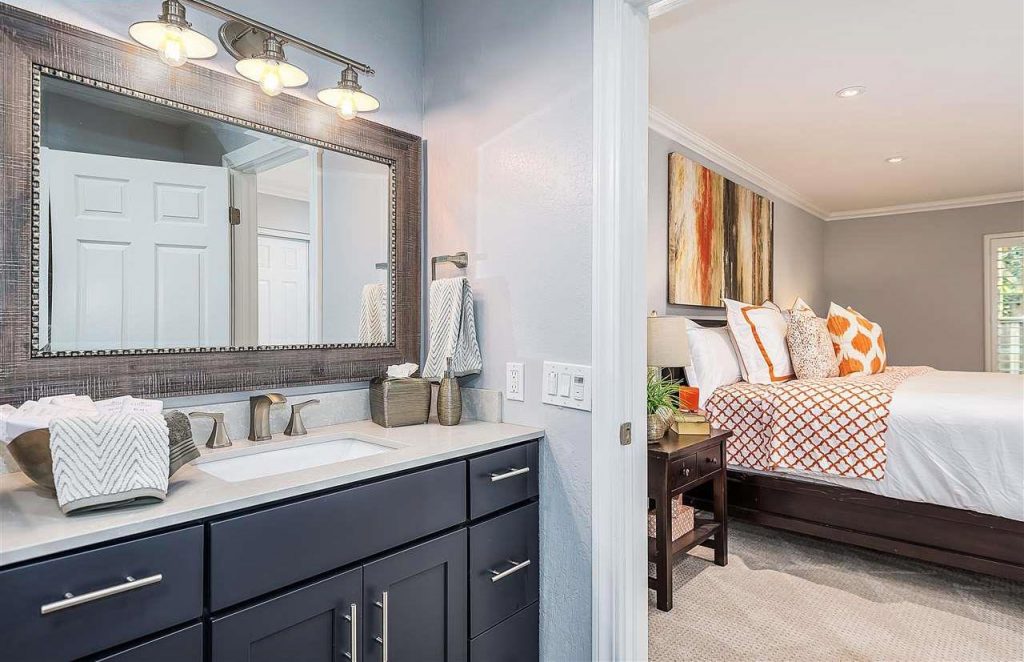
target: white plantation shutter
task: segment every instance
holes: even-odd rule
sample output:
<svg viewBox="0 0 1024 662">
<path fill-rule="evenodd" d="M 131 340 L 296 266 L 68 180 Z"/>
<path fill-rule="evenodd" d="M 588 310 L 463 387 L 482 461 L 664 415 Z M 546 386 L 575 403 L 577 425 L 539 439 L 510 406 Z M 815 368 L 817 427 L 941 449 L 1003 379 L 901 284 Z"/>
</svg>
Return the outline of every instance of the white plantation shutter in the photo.
<svg viewBox="0 0 1024 662">
<path fill-rule="evenodd" d="M 986 367 L 989 371 L 1019 374 L 1024 373 L 1024 232 L 985 235 L 986 281 L 985 285 L 986 329 Z"/>
</svg>

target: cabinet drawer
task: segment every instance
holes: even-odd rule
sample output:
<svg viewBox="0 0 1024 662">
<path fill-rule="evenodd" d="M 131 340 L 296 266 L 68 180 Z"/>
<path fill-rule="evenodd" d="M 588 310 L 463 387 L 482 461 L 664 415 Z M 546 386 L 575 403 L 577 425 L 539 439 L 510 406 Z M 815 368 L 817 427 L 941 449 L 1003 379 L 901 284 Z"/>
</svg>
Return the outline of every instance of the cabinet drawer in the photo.
<svg viewBox="0 0 1024 662">
<path fill-rule="evenodd" d="M 213 620 L 211 627 L 211 659 L 217 662 L 276 662 L 289 659 L 306 660 L 335 660 L 340 655 L 349 660 L 361 660 L 359 630 L 362 613 L 359 606 L 362 601 L 362 568 L 355 569 L 329 577 Z"/>
<path fill-rule="evenodd" d="M 476 636 L 538 599 L 539 571 L 538 557 L 539 543 L 538 504 L 534 502 L 470 528 L 470 636 Z"/>
<path fill-rule="evenodd" d="M 538 442 L 530 443 L 499 451 L 469 460 L 470 517 L 474 519 L 536 496 L 538 492 L 537 458 L 538 452 Z"/>
<path fill-rule="evenodd" d="M 679 488 L 699 478 L 696 455 L 689 455 L 672 462 L 669 467 L 669 475 L 668 477 L 670 489 Z"/>
<path fill-rule="evenodd" d="M 465 461 L 441 466 L 212 523 L 209 530 L 210 560 L 210 610 L 216 611 L 352 563 L 465 521 L 466 495 Z"/>
<path fill-rule="evenodd" d="M 203 662 L 203 623 L 198 623 L 171 633 L 131 647 L 116 653 L 99 658 L 96 662 Z"/>
<path fill-rule="evenodd" d="M 203 609 L 203 534 L 201 526 L 152 536 L 0 572 L 0 640 L 3 644 L 5 662 L 21 661 L 66 660 L 98 652 L 199 617 Z"/>
<path fill-rule="evenodd" d="M 539 658 L 539 615 L 538 604 L 534 603 L 500 624 L 470 641 L 470 662 L 537 662 Z"/>
<path fill-rule="evenodd" d="M 700 476 L 704 476 L 714 472 L 721 468 L 721 450 L 719 446 L 715 446 L 697 452 L 697 457 L 698 471 Z"/>
</svg>

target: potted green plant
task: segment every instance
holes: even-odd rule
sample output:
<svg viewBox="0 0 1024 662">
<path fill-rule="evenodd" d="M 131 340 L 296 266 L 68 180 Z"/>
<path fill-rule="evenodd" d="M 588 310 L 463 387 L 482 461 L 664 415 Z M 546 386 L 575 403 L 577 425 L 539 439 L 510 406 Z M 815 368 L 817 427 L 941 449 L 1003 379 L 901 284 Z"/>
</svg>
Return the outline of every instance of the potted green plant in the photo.
<svg viewBox="0 0 1024 662">
<path fill-rule="evenodd" d="M 649 441 L 655 441 L 664 437 L 673 419 L 676 406 L 675 398 L 678 391 L 680 382 L 662 376 L 661 370 L 653 369 L 648 371 L 647 388 L 647 437 Z"/>
</svg>

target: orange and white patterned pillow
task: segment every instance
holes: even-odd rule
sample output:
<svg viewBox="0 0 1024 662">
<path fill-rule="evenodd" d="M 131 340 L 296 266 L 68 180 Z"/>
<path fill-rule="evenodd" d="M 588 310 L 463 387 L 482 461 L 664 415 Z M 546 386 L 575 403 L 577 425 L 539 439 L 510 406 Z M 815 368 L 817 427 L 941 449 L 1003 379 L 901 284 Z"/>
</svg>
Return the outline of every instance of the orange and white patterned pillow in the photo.
<svg viewBox="0 0 1024 662">
<path fill-rule="evenodd" d="M 743 370 L 743 375 L 747 382 L 757 384 L 768 384 L 786 381 L 795 377 L 786 340 L 787 323 L 779 309 L 774 304 L 757 306 L 728 299 L 724 299 L 729 330 L 734 340 Z"/>
<path fill-rule="evenodd" d="M 844 309 L 833 302 L 830 306 L 827 324 L 839 361 L 839 376 L 877 374 L 884 372 L 886 365 L 886 351 L 882 329 L 879 325 L 870 321 L 851 308 Z"/>
</svg>

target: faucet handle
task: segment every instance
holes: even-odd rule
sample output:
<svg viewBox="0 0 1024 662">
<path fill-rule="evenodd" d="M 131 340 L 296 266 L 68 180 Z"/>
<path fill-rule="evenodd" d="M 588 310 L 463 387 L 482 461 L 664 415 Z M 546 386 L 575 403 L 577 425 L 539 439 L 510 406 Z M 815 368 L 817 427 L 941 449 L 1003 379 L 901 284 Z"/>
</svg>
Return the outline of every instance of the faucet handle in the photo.
<svg viewBox="0 0 1024 662">
<path fill-rule="evenodd" d="M 317 398 L 299 403 L 293 404 L 292 409 L 291 417 L 285 430 L 284 434 L 288 436 L 300 436 L 308 433 L 301 417 L 301 410 L 307 406 L 321 403 Z"/>
<path fill-rule="evenodd" d="M 192 412 L 188 414 L 190 418 L 210 418 L 213 422 L 213 427 L 205 445 L 209 448 L 223 448 L 233 445 L 228 436 L 223 413 L 199 412 Z"/>
</svg>

